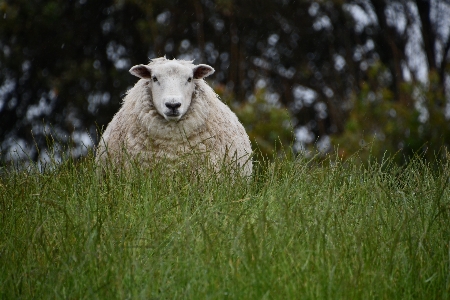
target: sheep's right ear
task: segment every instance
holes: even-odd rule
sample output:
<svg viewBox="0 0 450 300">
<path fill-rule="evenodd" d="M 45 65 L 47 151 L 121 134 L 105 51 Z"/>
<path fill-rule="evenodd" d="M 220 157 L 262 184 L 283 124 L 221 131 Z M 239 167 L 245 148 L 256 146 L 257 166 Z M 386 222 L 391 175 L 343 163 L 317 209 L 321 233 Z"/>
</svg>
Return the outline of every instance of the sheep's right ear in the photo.
<svg viewBox="0 0 450 300">
<path fill-rule="evenodd" d="M 129 71 L 131 74 L 135 76 L 140 78 L 147 79 L 151 78 L 151 71 L 149 67 L 145 65 L 140 64 L 140 65 L 133 66 Z"/>
</svg>

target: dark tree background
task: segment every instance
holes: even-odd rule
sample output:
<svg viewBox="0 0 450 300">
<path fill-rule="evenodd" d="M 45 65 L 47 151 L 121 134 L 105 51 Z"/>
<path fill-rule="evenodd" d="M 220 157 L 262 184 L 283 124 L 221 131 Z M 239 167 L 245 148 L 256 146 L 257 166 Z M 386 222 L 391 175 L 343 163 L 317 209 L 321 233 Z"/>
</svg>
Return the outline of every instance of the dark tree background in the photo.
<svg viewBox="0 0 450 300">
<path fill-rule="evenodd" d="M 195 63 L 208 63 L 217 70 L 209 81 L 220 95 L 236 112 L 246 127 L 253 141 L 266 153 L 270 153 L 278 136 L 285 145 L 292 142 L 292 130 L 295 137 L 294 147 L 296 151 L 316 147 L 323 152 L 338 146 L 340 155 L 346 156 L 369 145 L 375 157 L 402 149 L 407 155 L 423 149 L 434 150 L 450 143 L 450 2 L 442 0 L 369 0 L 341 1 L 335 0 L 313 1 L 278 0 L 239 1 L 235 0 L 152 0 L 109 0 L 101 1 L 79 0 L 0 1 L 0 140 L 3 159 L 30 157 L 34 160 L 45 158 L 45 151 L 37 152 L 53 143 L 71 145 L 73 156 L 79 156 L 96 143 L 98 131 L 110 121 L 127 89 L 137 80 L 127 73 L 132 65 L 148 62 L 149 58 L 165 55 L 169 58 L 195 59 Z"/>
</svg>

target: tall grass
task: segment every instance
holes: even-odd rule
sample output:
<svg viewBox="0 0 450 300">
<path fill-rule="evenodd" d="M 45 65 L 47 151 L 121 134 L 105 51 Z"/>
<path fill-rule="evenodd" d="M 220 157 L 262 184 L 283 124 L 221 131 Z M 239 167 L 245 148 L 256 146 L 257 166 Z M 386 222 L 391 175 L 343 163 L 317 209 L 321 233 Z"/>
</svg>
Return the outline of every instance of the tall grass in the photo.
<svg viewBox="0 0 450 300">
<path fill-rule="evenodd" d="M 48 171 L 34 169 L 5 171 L 0 180 L 0 298 L 5 299 L 45 299 L 60 298 L 83 299 L 201 299 L 205 298 L 256 299 L 368 299 L 373 298 L 396 299 L 447 299 L 450 292 L 450 220 L 449 161 L 445 160 L 432 165 L 417 157 L 404 167 L 397 167 L 386 161 L 362 166 L 351 161 L 343 162 L 333 160 L 281 159 L 261 167 L 250 180 L 232 178 L 225 172 L 219 176 L 212 174 L 198 180 L 185 174 L 165 172 L 163 165 L 151 172 L 137 168 L 117 174 L 109 173 L 102 177 L 97 175 L 92 154 L 77 163 L 69 159 Z"/>
</svg>

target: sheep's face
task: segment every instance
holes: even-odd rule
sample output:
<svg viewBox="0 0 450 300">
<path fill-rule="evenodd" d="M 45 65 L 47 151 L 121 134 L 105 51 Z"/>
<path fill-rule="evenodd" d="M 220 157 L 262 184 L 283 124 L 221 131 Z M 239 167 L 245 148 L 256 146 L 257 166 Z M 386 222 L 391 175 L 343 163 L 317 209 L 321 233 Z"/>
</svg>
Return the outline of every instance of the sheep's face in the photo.
<svg viewBox="0 0 450 300">
<path fill-rule="evenodd" d="M 194 80 L 203 78 L 215 72 L 214 69 L 207 65 L 187 65 L 181 64 L 174 60 L 155 65 L 138 65 L 131 68 L 130 73 L 138 77 L 149 81 L 148 85 L 150 86 L 154 105 L 159 114 L 164 117 L 167 121 L 179 121 L 187 111 L 191 103 L 192 97 L 195 87 Z"/>
</svg>

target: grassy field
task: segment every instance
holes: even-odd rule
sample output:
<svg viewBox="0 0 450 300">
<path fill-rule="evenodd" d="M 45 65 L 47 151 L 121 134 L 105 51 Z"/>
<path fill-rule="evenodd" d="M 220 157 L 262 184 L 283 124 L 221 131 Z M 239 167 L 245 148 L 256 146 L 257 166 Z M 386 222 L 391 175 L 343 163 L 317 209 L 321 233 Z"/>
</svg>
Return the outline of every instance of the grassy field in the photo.
<svg viewBox="0 0 450 300">
<path fill-rule="evenodd" d="M 75 163 L 68 159 L 51 171 L 4 171 L 0 181 L 0 299 L 11 299 L 233 299 L 450 299 L 450 160 L 429 164 L 418 158 L 403 167 L 389 166 L 389 162 L 361 165 L 350 161 L 338 162 L 332 160 L 302 159 L 279 160 L 260 168 L 251 180 L 231 178 L 225 172 L 220 177 L 211 175 L 199 180 L 185 174 L 169 174 L 160 169 L 150 173 L 138 169 L 118 175 L 108 174 L 101 180 L 96 176 L 92 156 Z"/>
</svg>

